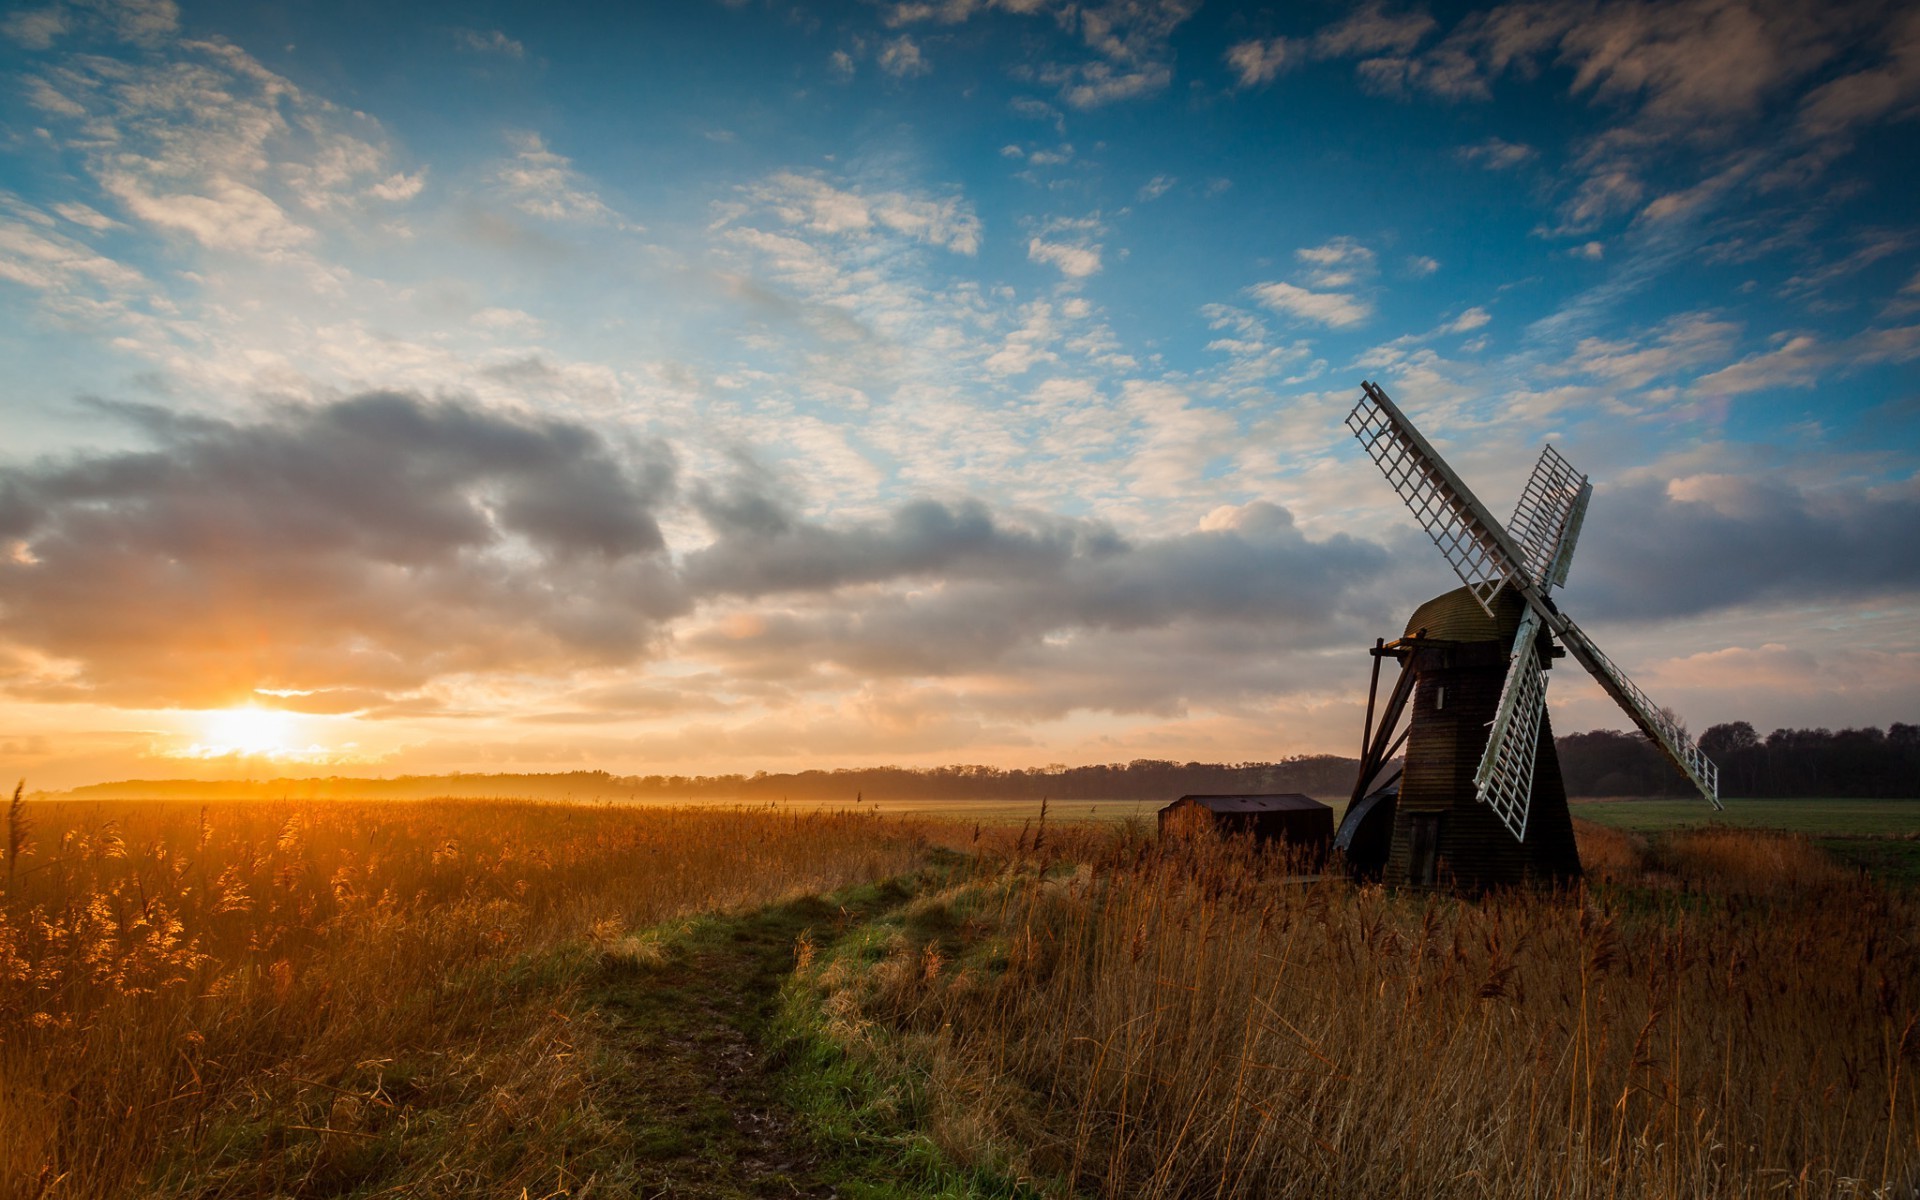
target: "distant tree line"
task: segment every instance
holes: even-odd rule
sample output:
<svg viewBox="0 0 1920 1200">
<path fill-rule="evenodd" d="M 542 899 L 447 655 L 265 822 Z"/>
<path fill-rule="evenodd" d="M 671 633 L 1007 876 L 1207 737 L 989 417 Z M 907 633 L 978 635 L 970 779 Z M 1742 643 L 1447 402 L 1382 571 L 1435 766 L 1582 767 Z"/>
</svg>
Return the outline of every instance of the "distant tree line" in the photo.
<svg viewBox="0 0 1920 1200">
<path fill-rule="evenodd" d="M 1719 768 L 1721 794 L 1736 797 L 1920 797 L 1920 726 L 1896 722 L 1886 729 L 1777 729 L 1762 739 L 1751 724 L 1742 721 L 1712 726 L 1698 740 L 1701 749 Z M 1577 796 L 1659 796 L 1688 794 L 1692 789 L 1643 735 L 1595 730 L 1555 740 L 1568 793 Z"/>
<path fill-rule="evenodd" d="M 1325 798 L 1347 796 L 1359 766 L 1356 758 L 1311 754 L 1276 761 L 1223 764 L 1147 759 L 1072 767 L 1004 768 L 969 764 L 928 768 L 880 767 L 751 774 L 622 776 L 599 771 L 534 774 L 458 774 L 375 779 L 343 777 L 224 781 L 127 781 L 74 789 L 72 798 L 253 798 L 303 800 L 338 798 L 518 797 L 579 801 L 855 801 L 978 799 L 1084 800 L 1103 799 L 1171 801 L 1184 794 L 1300 792 Z M 1702 749 L 1720 766 L 1722 795 L 1745 797 L 1920 797 L 1920 726 L 1895 723 L 1887 729 L 1777 730 L 1762 740 L 1746 721 L 1713 726 L 1699 739 Z M 1567 792 L 1574 796 L 1679 796 L 1691 789 L 1643 735 L 1603 730 L 1564 736 L 1556 741 Z"/>
<path fill-rule="evenodd" d="M 1300 792 L 1317 795 L 1345 795 L 1351 788 L 1358 760 L 1334 755 L 1308 755 L 1272 762 L 1221 764 L 1142 759 L 1126 763 L 1024 768 L 960 765 L 925 768 L 881 767 L 752 774 L 619 776 L 602 771 L 531 774 L 459 774 L 372 779 L 341 777 L 210 782 L 134 780 L 73 789 L 72 798 L 281 798 L 299 800 L 335 798 L 520 797 L 575 800 L 730 800 L 750 802 L 792 800 L 1023 799 L 1173 799 L 1188 793 Z"/>
</svg>

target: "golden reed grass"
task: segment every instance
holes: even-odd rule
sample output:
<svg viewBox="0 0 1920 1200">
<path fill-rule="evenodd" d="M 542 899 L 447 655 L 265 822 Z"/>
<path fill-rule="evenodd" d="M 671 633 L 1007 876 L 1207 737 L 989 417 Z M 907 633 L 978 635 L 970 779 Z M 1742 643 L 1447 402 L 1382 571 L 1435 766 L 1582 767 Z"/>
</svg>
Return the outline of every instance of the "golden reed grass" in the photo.
<svg viewBox="0 0 1920 1200">
<path fill-rule="evenodd" d="M 15 804 L 10 812 L 4 902 L 0 904 L 0 1196 L 315 1194 L 372 1148 L 405 1161 L 385 1167 L 416 1195 L 553 1193 L 573 1157 L 616 1135 L 609 1123 L 595 1124 L 590 1023 L 572 1002 L 577 979 L 541 960 L 557 947 L 623 932 L 698 911 L 768 902 L 901 871 L 919 856 L 908 826 L 842 815 L 445 801 L 415 803 Z"/>
<path fill-rule="evenodd" d="M 1135 829 L 1115 836 L 1069 873 L 1027 844 L 941 895 L 925 898 L 870 964 L 841 959 L 805 977 L 823 995 L 829 1031 L 853 1052 L 923 1079 L 931 1135 L 953 1155 L 1023 1171 L 1043 1189 L 1147 1197 L 1610 1197 L 1911 1196 L 1920 1177 L 1920 904 L 1833 864 L 1802 838 L 1712 830 L 1649 840 L 1588 826 L 1581 831 L 1594 880 L 1576 891 L 1495 895 L 1476 902 L 1320 881 L 1301 884 L 1241 846 L 1201 837 L 1154 843 Z"/>
</svg>

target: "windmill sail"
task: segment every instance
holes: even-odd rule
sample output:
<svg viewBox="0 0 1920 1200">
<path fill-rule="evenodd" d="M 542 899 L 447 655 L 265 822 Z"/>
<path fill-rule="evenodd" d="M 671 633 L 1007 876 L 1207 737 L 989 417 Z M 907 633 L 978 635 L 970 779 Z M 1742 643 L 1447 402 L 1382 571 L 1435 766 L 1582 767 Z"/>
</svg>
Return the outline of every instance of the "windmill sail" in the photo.
<svg viewBox="0 0 1920 1200">
<path fill-rule="evenodd" d="M 1546 679 L 1538 657 L 1539 617 L 1530 607 L 1523 617 L 1515 638 L 1511 661 L 1483 755 L 1475 776 L 1476 799 L 1490 806 L 1517 840 L 1525 839 L 1540 726 L 1545 709 Z"/>
<path fill-rule="evenodd" d="M 1490 806 L 1519 841 L 1525 838 L 1539 732 L 1545 709 L 1546 677 L 1538 656 L 1539 612 L 1530 605 L 1514 640 L 1507 674 L 1474 782 L 1477 800 Z M 1521 493 L 1508 533 L 1520 548 L 1543 597 L 1554 585 L 1564 582 L 1592 485 L 1549 445 L 1543 452 Z"/>
<path fill-rule="evenodd" d="M 1717 790 L 1717 767 L 1698 747 L 1667 711 L 1655 706 L 1649 697 L 1611 662 L 1571 619 L 1561 616 L 1555 631 L 1568 650 L 1590 673 L 1674 765 L 1716 809 L 1723 809 Z"/>
<path fill-rule="evenodd" d="M 1591 491 L 1591 484 L 1552 447 L 1547 445 L 1523 489 L 1507 531 L 1522 551 L 1530 574 L 1544 594 L 1553 587 L 1563 584 Z"/>
<path fill-rule="evenodd" d="M 1507 582 L 1527 582 L 1524 556 L 1493 517 L 1382 390 L 1370 382 L 1364 382 L 1363 397 L 1345 421 L 1466 586 L 1491 617 L 1491 599 Z"/>
</svg>

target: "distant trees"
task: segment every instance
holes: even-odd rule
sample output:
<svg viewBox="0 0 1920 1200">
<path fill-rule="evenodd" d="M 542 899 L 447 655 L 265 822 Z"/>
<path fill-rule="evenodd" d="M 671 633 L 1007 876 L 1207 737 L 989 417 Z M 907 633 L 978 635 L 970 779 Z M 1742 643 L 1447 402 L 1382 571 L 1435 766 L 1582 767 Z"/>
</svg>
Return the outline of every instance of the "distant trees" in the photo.
<svg viewBox="0 0 1920 1200">
<path fill-rule="evenodd" d="M 1719 767 L 1721 794 L 1740 797 L 1920 797 L 1920 726 L 1896 722 L 1886 729 L 1778 729 L 1762 739 L 1750 723 L 1739 721 L 1709 727 L 1698 740 L 1701 748 Z M 1595 731 L 1556 739 L 1569 794 L 1654 796 L 1686 794 L 1691 789 L 1644 736 L 1610 731 Z"/>
<path fill-rule="evenodd" d="M 116 797 L 411 798 L 432 796 L 525 797 L 573 800 L 737 801 L 834 800 L 1051 799 L 1055 801 L 1130 799 L 1168 802 L 1184 794 L 1300 792 L 1322 797 L 1344 797 L 1352 788 L 1358 760 L 1336 755 L 1305 755 L 1271 762 L 1211 763 L 1142 759 L 1121 763 L 1025 768 L 961 765 L 928 768 L 884 767 L 745 774 L 620 776 L 601 771 L 542 774 L 465 774 L 369 779 L 339 777 L 235 782 L 133 781 L 74 789 L 74 798 Z M 1724 796 L 1920 797 L 1920 726 L 1896 723 L 1887 729 L 1777 730 L 1762 740 L 1749 722 L 1714 725 L 1700 737 L 1701 748 L 1719 765 Z M 1641 734 L 1600 730 L 1561 737 L 1556 741 L 1568 793 L 1575 796 L 1679 796 L 1691 788 Z"/>
<path fill-rule="evenodd" d="M 78 788 L 69 794 L 76 798 L 148 797 L 373 798 L 416 798 L 432 796 L 527 797 L 575 800 L 737 800 L 741 801 L 822 800 L 997 799 L 1055 800 L 1136 799 L 1167 802 L 1184 794 L 1299 792 L 1323 796 L 1345 795 L 1351 788 L 1358 760 L 1334 755 L 1305 755 L 1277 761 L 1226 764 L 1147 759 L 1073 767 L 1004 768 L 984 765 L 956 765 L 927 768 L 881 767 L 752 774 L 619 776 L 600 771 L 541 774 L 462 774 L 381 779 L 325 778 L 214 782 L 180 781 L 131 781 Z"/>
</svg>

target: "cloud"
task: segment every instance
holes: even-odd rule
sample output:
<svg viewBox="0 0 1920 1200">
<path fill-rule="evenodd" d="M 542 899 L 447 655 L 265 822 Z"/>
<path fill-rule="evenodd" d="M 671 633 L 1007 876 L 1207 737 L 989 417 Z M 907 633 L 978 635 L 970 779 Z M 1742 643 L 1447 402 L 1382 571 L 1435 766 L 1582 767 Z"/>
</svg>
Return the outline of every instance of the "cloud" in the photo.
<svg viewBox="0 0 1920 1200">
<path fill-rule="evenodd" d="M 508 135 L 516 155 L 494 171 L 494 180 L 501 192 L 517 210 L 549 221 L 624 224 L 621 219 L 584 181 L 569 159 L 552 151 L 538 133 L 527 131 Z"/>
<path fill-rule="evenodd" d="M 1062 15 L 1076 21 L 1083 40 L 1088 48 L 1115 63 L 1141 64 L 1152 61 L 1167 53 L 1169 40 L 1176 29 L 1190 18 L 1198 6 L 1198 0 L 1107 0 L 1103 2 L 1066 7 Z"/>
<path fill-rule="evenodd" d="M 1051 65 L 1042 69 L 1040 77 L 1043 81 L 1060 89 L 1061 98 L 1070 106 L 1080 109 L 1091 109 L 1122 101 L 1134 99 L 1163 90 L 1172 79 L 1171 67 L 1164 64 L 1149 64 L 1135 69 L 1115 66 L 1105 61 L 1064 66 Z"/>
<path fill-rule="evenodd" d="M 1297 259 L 1309 267 L 1307 281 L 1316 287 L 1346 287 L 1373 273 L 1376 258 L 1370 249 L 1350 238 L 1340 237 L 1319 246 L 1298 249 L 1295 253 Z"/>
<path fill-rule="evenodd" d="M 113 228 L 125 228 L 121 223 L 89 205 L 62 202 L 54 206 L 54 211 L 75 225 L 99 232 Z"/>
<path fill-rule="evenodd" d="M 1892 532 L 1920 527 L 1920 477 L 1882 486 L 1840 484 L 1815 490 L 1769 475 L 1702 474 L 1604 487 L 1594 497 L 1568 586 L 1570 609 L 1577 617 L 1624 619 L 1687 616 L 1731 606 L 1825 600 L 1845 603 L 1920 590 L 1920 543 Z"/>
<path fill-rule="evenodd" d="M 889 27 L 898 27 L 910 24 L 930 22 L 949 24 L 963 23 L 978 13 L 998 8 L 1016 12 L 1030 11 L 1038 5 L 1014 3 L 996 3 L 992 0 L 937 0 L 933 3 L 922 0 L 909 0 L 909 2 L 892 4 L 887 9 L 884 20 Z"/>
<path fill-rule="evenodd" d="M 460 49 L 471 53 L 497 55 L 517 60 L 523 59 L 526 53 L 524 45 L 499 30 L 482 31 L 470 29 L 459 29 L 454 32 L 454 44 Z"/>
<path fill-rule="evenodd" d="M 959 197 L 934 198 L 892 190 L 873 192 L 836 186 L 820 176 L 783 170 L 744 191 L 751 199 L 768 206 L 787 223 L 820 234 L 861 237 L 884 229 L 967 256 L 978 252 L 982 235 L 982 225 L 969 204 Z"/>
<path fill-rule="evenodd" d="M 970 676 L 997 669 L 1034 680 L 1054 657 L 1070 663 L 1102 634 L 1166 631 L 1191 665 L 1218 653 L 1222 622 L 1269 647 L 1300 646 L 1346 619 L 1347 601 L 1372 594 L 1392 560 L 1381 546 L 1343 536 L 1307 538 L 1284 509 L 1264 501 L 1219 508 L 1196 530 L 1131 540 L 1103 521 L 991 506 L 977 499 L 908 499 L 873 517 L 831 520 L 804 515 L 796 498 L 747 461 L 732 476 L 683 486 L 675 452 L 661 443 L 613 441 L 576 422 L 509 415 L 473 404 L 386 392 L 271 410 L 244 422 L 104 404 L 147 445 L 0 470 L 0 686 L 20 697 L 138 707 L 223 706 L 261 695 L 302 712 L 375 712 L 416 708 L 450 682 L 558 678 L 586 670 L 629 671 L 677 636 L 685 661 L 721 663 L 727 688 L 830 668 L 897 676 Z M 1163 705 L 1163 685 L 1115 674 L 1113 650 L 1071 669 L 1104 676 L 1107 695 L 1055 696 L 1046 705 Z M 670 709 L 673 683 L 628 682 L 570 702 L 573 711 Z M 1185 455 L 1183 427 L 1217 443 L 1218 432 L 1143 392 L 1140 402 L 1167 418 L 1168 454 Z M 706 528 L 675 558 L 662 526 L 684 504 Z"/>
<path fill-rule="evenodd" d="M 1057 362 L 1060 358 L 1050 347 L 1058 341 L 1054 307 L 1045 301 L 1036 301 L 1024 306 L 1019 325 L 1008 333 L 1002 345 L 984 360 L 983 367 L 992 376 L 1013 376 L 1022 374 L 1039 364 Z"/>
<path fill-rule="evenodd" d="M 1463 312 L 1455 319 L 1444 326 L 1443 332 L 1450 334 L 1467 332 L 1481 328 L 1488 324 L 1491 318 L 1484 308 L 1472 307 Z"/>
<path fill-rule="evenodd" d="M 1099 213 L 1083 218 L 1054 218 L 1039 224 L 1028 245 L 1028 256 L 1031 261 L 1052 265 L 1070 280 L 1084 279 L 1098 272 L 1102 265 L 1102 246 L 1096 239 L 1106 231 Z"/>
<path fill-rule="evenodd" d="M 1765 96 L 1810 73 L 1835 53 L 1834 31 L 1847 17 L 1805 5 L 1734 0 L 1679 0 L 1673 3 L 1591 6 L 1566 0 L 1506 5 L 1470 15 L 1424 56 L 1408 58 L 1405 50 L 1383 46 L 1389 55 L 1362 65 L 1362 72 L 1451 99 L 1489 96 L 1491 83 L 1507 73 L 1535 76 L 1547 60 L 1572 72 L 1569 93 L 1631 107 L 1652 120 L 1677 123 L 1718 119 L 1755 112 Z"/>
<path fill-rule="evenodd" d="M 1429 256 L 1416 255 L 1408 257 L 1405 264 L 1407 273 L 1417 278 L 1429 276 L 1438 271 L 1441 265 L 1439 261 Z"/>
<path fill-rule="evenodd" d="M 1341 237 L 1318 246 L 1298 249 L 1295 257 L 1303 264 L 1305 287 L 1288 282 L 1264 282 L 1248 290 L 1261 303 L 1273 311 L 1336 328 L 1343 328 L 1361 323 L 1372 314 L 1372 305 L 1348 291 L 1335 289 L 1350 289 L 1376 273 L 1375 254 L 1368 248 L 1350 238 Z"/>
<path fill-rule="evenodd" d="M 1157 199 L 1171 189 L 1177 181 L 1172 175 L 1158 174 L 1141 186 L 1136 196 L 1137 200 L 1144 203 Z"/>
<path fill-rule="evenodd" d="M 1474 145 L 1462 147 L 1457 153 L 1462 160 L 1492 170 L 1508 169 L 1535 158 L 1538 153 L 1532 146 L 1511 142 L 1495 137 Z"/>
<path fill-rule="evenodd" d="M 1283 282 L 1269 282 L 1253 286 L 1249 291 L 1258 301 L 1274 311 L 1337 328 L 1343 328 L 1361 323 L 1371 315 L 1371 306 L 1345 293 L 1318 293 Z"/>
<path fill-rule="evenodd" d="M 1101 248 L 1097 245 L 1071 245 L 1032 238 L 1028 245 L 1028 256 L 1030 260 L 1054 266 L 1069 279 L 1082 279 L 1097 273 L 1101 268 Z"/>
<path fill-rule="evenodd" d="M 926 499 L 899 506 L 883 520 L 828 527 L 805 521 L 782 498 L 751 478 L 737 479 L 725 487 L 696 489 L 693 503 L 716 535 L 713 544 L 688 555 L 684 572 L 691 587 L 700 594 L 751 597 L 797 592 L 828 592 L 854 585 L 905 579 L 1007 579 L 1049 568 L 1075 552 L 1076 541 L 1118 545 L 1110 530 L 1055 521 L 1026 528 L 1004 525 L 978 500 L 949 504 Z"/>
<path fill-rule="evenodd" d="M 1433 18 L 1423 13 L 1387 13 L 1382 4 L 1365 4 L 1342 20 L 1321 29 L 1312 38 L 1292 39 L 1281 37 L 1243 41 L 1230 47 L 1224 58 L 1237 74 L 1237 86 L 1244 89 L 1264 85 L 1302 61 L 1387 52 L 1404 55 L 1413 50 L 1437 26 Z"/>
<path fill-rule="evenodd" d="M 1437 27 L 1435 20 L 1425 13 L 1411 12 L 1389 15 L 1379 3 L 1365 6 L 1343 21 L 1322 29 L 1314 38 L 1315 52 L 1324 58 L 1368 54 L 1391 53 L 1405 54 L 1411 51 Z"/>
<path fill-rule="evenodd" d="M 1659 381 L 1670 381 L 1713 364 L 1726 362 L 1737 344 L 1742 328 L 1707 311 L 1676 314 L 1648 330 L 1638 330 L 1631 337 L 1615 339 L 1588 338 L 1578 341 L 1568 363 L 1569 369 L 1618 389 L 1637 391 Z"/>
<path fill-rule="evenodd" d="M 1647 179 L 1669 164 L 1677 146 L 1703 164 L 1708 176 L 1697 185 L 1651 199 L 1645 216 L 1663 219 L 1686 214 L 1739 190 L 1807 185 L 1850 148 L 1857 127 L 1910 112 L 1920 97 L 1920 16 L 1888 4 L 1807 5 L 1785 0 L 1702 0 L 1594 5 L 1577 0 L 1526 0 L 1472 13 L 1424 52 L 1389 51 L 1357 62 L 1356 72 L 1368 90 L 1406 97 L 1423 94 L 1454 102 L 1492 99 L 1496 84 L 1509 76 L 1529 81 L 1551 71 L 1571 95 L 1612 113 L 1612 125 L 1577 143 L 1556 233 L 1578 235 L 1647 203 Z M 1495 170 L 1525 161 L 1527 148 L 1495 138 L 1462 152 L 1466 159 Z M 1854 69 L 1811 87 L 1839 61 Z M 1776 116 L 1787 105 L 1798 110 L 1792 122 Z"/>
<path fill-rule="evenodd" d="M 1920 325 L 1865 330 L 1839 342 L 1828 342 L 1811 333 L 1783 333 L 1775 336 L 1773 349 L 1751 355 L 1696 380 L 1691 387 L 1696 395 L 1721 398 L 1774 389 L 1812 387 L 1828 375 L 1879 363 L 1908 363 L 1920 358 Z"/>
<path fill-rule="evenodd" d="M 1264 40 L 1256 39 L 1238 43 L 1230 47 L 1224 56 L 1226 61 L 1235 71 L 1239 88 L 1250 88 L 1269 83 L 1301 55 L 1300 50 L 1285 37 Z"/>
<path fill-rule="evenodd" d="M 61 7 L 57 5 L 42 9 L 17 11 L 0 23 L 0 33 L 29 50 L 43 50 L 49 48 L 59 36 L 66 32 L 68 27 L 66 16 Z"/>
<path fill-rule="evenodd" d="M 56 138 L 72 149 L 98 191 L 132 218 L 210 249 L 278 260 L 317 239 L 316 225 L 332 216 L 351 216 L 371 201 L 394 200 L 397 180 L 386 136 L 376 122 L 311 95 L 227 42 L 167 39 L 152 54 L 125 61 L 77 53 L 32 77 L 27 92 Z M 171 5 L 135 5 L 115 10 L 116 29 L 129 23 L 139 37 L 162 38 L 173 21 Z"/>
<path fill-rule="evenodd" d="M 1070 34 L 1076 34 L 1094 58 L 1079 62 L 1049 61 L 1019 69 L 1057 89 L 1063 101 L 1075 108 L 1090 109 L 1162 91 L 1172 79 L 1170 39 L 1173 33 L 1198 7 L 1197 0 L 1110 0 L 1082 3 L 1053 0 L 911 0 L 887 6 L 884 21 L 891 28 L 921 23 L 960 24 L 993 10 L 1021 17 L 1047 16 Z"/>
<path fill-rule="evenodd" d="M 0 563 L 0 640 L 52 666 L 14 672 L 4 683 L 17 694 L 138 705 L 233 703 L 259 689 L 408 691 L 449 673 L 547 669 L 632 662 L 646 653 L 661 623 L 687 607 L 667 561 L 656 512 L 675 493 L 675 460 L 662 445 L 616 446 L 581 424 L 503 415 L 460 402 L 432 402 L 399 393 L 369 393 L 328 405 L 283 409 L 246 424 L 134 406 L 105 406 L 153 446 L 0 470 L 0 536 L 27 549 Z"/>
<path fill-rule="evenodd" d="M 0 33 L 30 50 L 46 50 L 68 33 L 79 33 L 142 46 L 153 46 L 179 33 L 179 11 L 173 0 L 79 0 L 68 3 L 53 3 L 44 8 L 21 10 L 0 22 Z"/>
<path fill-rule="evenodd" d="M 0 277 L 21 285 L 44 291 L 74 292 L 102 288 L 120 294 L 141 288 L 146 281 L 139 271 L 104 256 L 76 240 L 26 222 L 0 217 Z"/>
<path fill-rule="evenodd" d="M 900 79 L 931 73 L 931 64 L 926 61 L 918 44 L 909 36 L 903 34 L 884 44 L 878 57 L 878 63 L 888 74 Z"/>
<path fill-rule="evenodd" d="M 1216 622 L 1244 626 L 1297 646 L 1337 623 L 1343 596 L 1372 587 L 1391 561 L 1381 547 L 1342 536 L 1315 542 L 1300 533 L 1285 510 L 1263 502 L 1194 532 L 1131 543 L 1099 523 L 1050 518 L 1011 519 L 975 504 L 949 505 L 922 501 L 897 509 L 882 521 L 826 530 L 767 508 L 735 532 L 722 517 L 723 549 L 690 557 L 688 573 L 702 587 L 771 595 L 833 592 L 832 604 L 798 604 L 714 626 L 688 639 L 701 655 L 783 675 L 805 675 L 827 665 L 869 677 L 979 675 L 1016 668 L 1029 677 L 1078 634 L 1159 630 Z M 847 590 L 880 579 L 918 577 L 938 586 L 870 593 Z"/>
<path fill-rule="evenodd" d="M 1808 139 L 1836 138 L 1852 128 L 1903 111 L 1909 112 L 1920 95 L 1920 13 L 1909 10 L 1881 42 L 1887 48 L 1886 60 L 1869 68 L 1834 79 L 1809 92 L 1802 100 L 1798 120 L 1799 129 Z"/>
<path fill-rule="evenodd" d="M 1574 195 L 1560 207 L 1560 225 L 1553 231 L 1558 234 L 1579 234 L 1591 230 L 1608 218 L 1632 209 L 1645 195 L 1645 184 L 1626 167 L 1614 167 L 1592 174 L 1582 181 Z"/>
<path fill-rule="evenodd" d="M 1876 262 L 1902 253 L 1915 243 L 1915 235 L 1899 230 L 1867 229 L 1856 234 L 1857 248 L 1842 257 L 1798 273 L 1782 283 L 1779 288 L 1782 294 L 1818 298 L 1835 283 L 1849 278 Z"/>
</svg>

